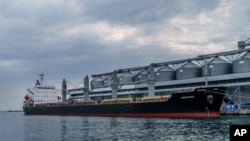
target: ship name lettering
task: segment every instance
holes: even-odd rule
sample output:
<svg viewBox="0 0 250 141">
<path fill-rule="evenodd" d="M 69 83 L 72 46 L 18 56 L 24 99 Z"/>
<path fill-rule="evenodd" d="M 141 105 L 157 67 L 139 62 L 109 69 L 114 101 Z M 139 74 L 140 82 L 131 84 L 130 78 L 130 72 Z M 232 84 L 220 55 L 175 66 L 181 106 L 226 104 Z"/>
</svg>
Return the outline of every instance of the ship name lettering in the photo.
<svg viewBox="0 0 250 141">
<path fill-rule="evenodd" d="M 191 99 L 196 98 L 192 95 L 190 96 L 182 96 L 181 99 Z"/>
</svg>

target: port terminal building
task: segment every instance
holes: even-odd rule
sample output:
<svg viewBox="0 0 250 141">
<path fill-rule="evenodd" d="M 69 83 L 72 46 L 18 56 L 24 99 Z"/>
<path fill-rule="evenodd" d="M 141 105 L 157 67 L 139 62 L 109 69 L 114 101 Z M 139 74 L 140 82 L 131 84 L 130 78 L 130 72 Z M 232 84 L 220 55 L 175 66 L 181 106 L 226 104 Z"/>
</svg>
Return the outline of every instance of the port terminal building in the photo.
<svg viewBox="0 0 250 141">
<path fill-rule="evenodd" d="M 63 92 L 67 92 L 70 99 L 89 99 L 93 100 L 104 99 L 113 99 L 129 97 L 136 98 L 146 96 L 155 96 L 168 95 L 173 93 L 191 90 L 198 87 L 227 87 L 226 94 L 226 99 L 224 104 L 233 103 L 239 107 L 243 104 L 247 104 L 250 103 L 250 49 L 245 47 L 249 45 L 246 40 L 238 42 L 238 49 L 231 51 L 200 55 L 193 58 L 157 63 L 152 63 L 147 66 L 143 66 L 130 68 L 116 69 L 110 72 L 91 75 L 91 82 L 87 76 L 84 78 L 83 87 L 65 90 L 65 79 L 63 83 Z"/>
</svg>

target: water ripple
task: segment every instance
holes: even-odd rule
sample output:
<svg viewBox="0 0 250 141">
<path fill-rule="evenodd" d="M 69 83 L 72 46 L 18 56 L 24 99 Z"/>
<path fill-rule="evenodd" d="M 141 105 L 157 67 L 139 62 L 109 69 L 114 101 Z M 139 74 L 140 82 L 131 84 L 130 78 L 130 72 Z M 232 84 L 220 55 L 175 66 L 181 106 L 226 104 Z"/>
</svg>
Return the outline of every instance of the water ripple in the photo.
<svg viewBox="0 0 250 141">
<path fill-rule="evenodd" d="M 250 124 L 250 116 L 223 116 L 219 119 L 182 119 L 160 118 L 124 118 L 102 117 L 79 117 L 57 116 L 26 116 L 21 113 L 0 113 L 0 120 L 5 122 L 0 122 L 0 126 L 5 128 L 0 128 L 0 138 L 4 140 L 12 141 L 29 141 L 52 140 L 67 141 L 92 140 L 124 141 L 131 140 L 156 141 L 161 140 L 168 141 L 192 141 L 200 140 L 229 141 L 229 126 L 232 124 Z"/>
</svg>

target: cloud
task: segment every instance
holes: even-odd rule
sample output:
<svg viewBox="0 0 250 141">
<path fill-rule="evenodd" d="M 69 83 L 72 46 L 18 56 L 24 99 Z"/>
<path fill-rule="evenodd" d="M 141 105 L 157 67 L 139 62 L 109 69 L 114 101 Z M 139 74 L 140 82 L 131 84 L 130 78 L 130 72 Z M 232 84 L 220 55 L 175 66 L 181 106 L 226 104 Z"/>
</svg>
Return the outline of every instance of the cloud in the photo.
<svg viewBox="0 0 250 141">
<path fill-rule="evenodd" d="M 80 80 L 87 74 L 89 75 L 98 73 L 109 72 L 116 69 L 141 66 L 147 65 L 153 62 L 161 62 L 194 57 L 200 54 L 232 50 L 236 49 L 236 44 L 238 40 L 244 40 L 248 38 L 250 29 L 249 22 L 249 1 L 245 0 L 188 0 L 159 0 L 155 1 L 149 0 L 100 0 L 45 0 L 41 1 L 37 0 L 24 0 L 20 1 L 12 0 L 0 0 L 0 7 L 0 82 L 4 88 L 0 90 L 0 95 L 9 99 L 9 97 L 19 97 L 25 95 L 26 88 L 33 85 L 33 80 L 37 79 L 37 73 L 44 72 L 48 81 L 52 82 L 59 87 L 62 79 L 66 78 L 76 82 Z M 20 101 L 13 103 L 21 107 Z M 6 108 L 5 104 L 0 106 Z"/>
<path fill-rule="evenodd" d="M 112 41 L 121 41 L 126 39 L 127 37 L 132 36 L 133 36 L 134 33 L 135 35 L 136 29 L 137 28 L 123 25 L 112 25 L 106 22 L 98 22 L 96 23 L 92 23 L 79 25 L 72 27 L 69 28 L 71 29 L 64 29 L 66 30 L 62 33 L 66 36 L 78 36 L 86 34 L 92 34 L 97 36 L 103 40 L 104 42 L 107 41 L 107 42 Z"/>
<path fill-rule="evenodd" d="M 88 0 L 81 3 L 86 6 L 83 11 L 87 16 L 91 20 L 105 20 L 116 23 L 142 24 L 154 22 L 158 22 L 162 20 L 169 19 L 174 16 L 178 15 L 179 13 L 186 12 L 196 13 L 205 10 L 209 11 L 215 8 L 220 3 L 216 0 L 212 0 L 208 1 L 204 0 L 193 0 L 189 1 L 181 0 L 176 1 L 168 0 L 163 0 L 153 1 L 149 0 L 137 1 L 131 1 L 115 0 L 117 1 L 110 0 L 100 1 L 92 0 Z"/>
<path fill-rule="evenodd" d="M 0 72 L 2 73 L 6 73 L 7 75 L 10 74 L 21 73 L 28 72 L 34 69 L 39 68 L 39 65 L 34 63 L 35 62 L 22 60 L 8 59 L 10 60 L 0 60 L 0 68 L 1 68 Z"/>
</svg>

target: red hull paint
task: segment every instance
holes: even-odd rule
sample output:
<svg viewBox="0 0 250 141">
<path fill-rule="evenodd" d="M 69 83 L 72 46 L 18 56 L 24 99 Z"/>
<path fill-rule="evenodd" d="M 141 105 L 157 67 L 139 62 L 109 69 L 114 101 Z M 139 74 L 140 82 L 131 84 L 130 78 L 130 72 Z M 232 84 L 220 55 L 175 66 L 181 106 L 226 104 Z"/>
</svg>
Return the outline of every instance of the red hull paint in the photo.
<svg viewBox="0 0 250 141">
<path fill-rule="evenodd" d="M 133 114 L 135 113 L 119 114 L 54 114 L 52 115 L 65 116 L 94 116 L 111 117 L 140 117 L 157 118 L 218 118 L 220 117 L 220 113 L 218 112 L 213 112 L 209 113 L 139 113 Z"/>
</svg>

